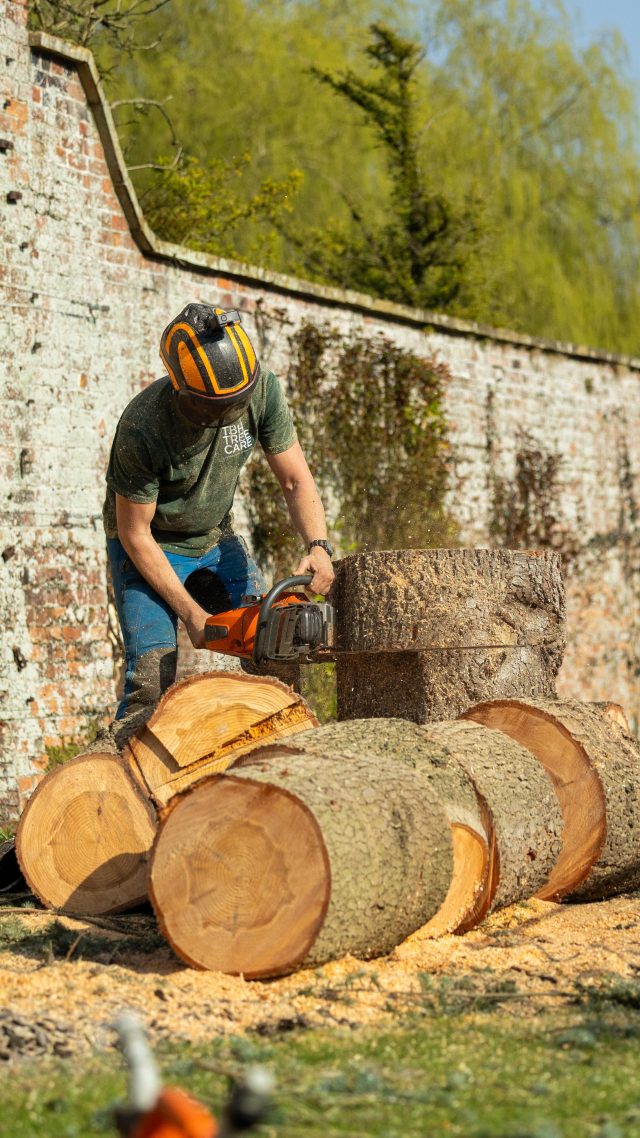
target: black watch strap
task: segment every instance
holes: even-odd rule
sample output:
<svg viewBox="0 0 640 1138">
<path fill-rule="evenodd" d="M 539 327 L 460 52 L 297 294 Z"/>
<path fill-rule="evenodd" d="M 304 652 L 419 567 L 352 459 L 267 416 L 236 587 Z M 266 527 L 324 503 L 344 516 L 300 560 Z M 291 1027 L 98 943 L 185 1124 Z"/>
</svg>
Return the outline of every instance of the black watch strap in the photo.
<svg viewBox="0 0 640 1138">
<path fill-rule="evenodd" d="M 322 539 L 315 539 L 310 542 L 308 546 L 307 552 L 310 553 L 312 548 L 317 546 L 322 548 L 326 551 L 330 558 L 332 558 L 334 553 L 334 549 L 332 545 L 329 541 Z"/>
</svg>

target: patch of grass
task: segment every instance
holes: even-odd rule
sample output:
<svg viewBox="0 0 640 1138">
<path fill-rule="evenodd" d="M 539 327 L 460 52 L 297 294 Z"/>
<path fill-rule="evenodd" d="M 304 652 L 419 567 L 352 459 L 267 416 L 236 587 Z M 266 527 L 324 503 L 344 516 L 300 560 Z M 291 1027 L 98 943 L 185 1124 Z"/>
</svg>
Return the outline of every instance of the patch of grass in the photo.
<svg viewBox="0 0 640 1138">
<path fill-rule="evenodd" d="M 165 1044 L 156 1054 L 166 1082 L 178 1083 L 215 1109 L 225 1099 L 228 1076 L 238 1073 L 243 1065 L 257 1062 L 272 1068 L 277 1080 L 276 1107 L 270 1119 L 255 1133 L 267 1138 L 422 1138 L 442 1134 L 476 1138 L 640 1138 L 640 1074 L 636 1040 L 623 1036 L 615 1019 L 584 1022 L 576 1010 L 573 1020 L 546 1014 L 527 1021 L 487 1015 L 435 1016 L 417 1028 L 345 1031 L 308 1030 L 276 1037 L 233 1037 L 214 1040 L 204 1048 Z M 124 1095 L 125 1077 L 119 1057 L 111 1053 L 92 1060 L 15 1066 L 3 1089 L 3 1122 L 13 1138 L 28 1138 L 39 1132 L 50 1138 L 93 1137 L 109 1131 L 108 1103 Z M 637 1012 L 618 1009 L 616 1014 L 640 1020 Z"/>
<path fill-rule="evenodd" d="M 63 741 L 59 744 L 46 747 L 47 764 L 45 773 L 48 773 L 79 754 L 95 740 L 103 722 L 97 718 L 88 720 L 85 732 L 80 739 Z"/>
</svg>

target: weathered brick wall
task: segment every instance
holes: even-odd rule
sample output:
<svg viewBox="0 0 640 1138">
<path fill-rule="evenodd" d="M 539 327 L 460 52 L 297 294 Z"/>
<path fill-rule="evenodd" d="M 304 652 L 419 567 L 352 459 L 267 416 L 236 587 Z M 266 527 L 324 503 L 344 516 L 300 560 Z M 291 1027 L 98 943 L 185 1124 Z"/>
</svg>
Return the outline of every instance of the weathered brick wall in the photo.
<svg viewBox="0 0 640 1138">
<path fill-rule="evenodd" d="M 115 701 L 114 626 L 108 607 L 101 508 L 108 447 L 120 412 L 133 393 L 160 373 L 156 342 L 163 325 L 191 298 L 240 307 L 258 339 L 257 310 L 285 313 L 291 331 L 305 319 L 334 322 L 372 335 L 381 330 L 406 348 L 447 361 L 453 378 L 446 397 L 453 447 L 452 505 L 466 544 L 491 545 L 522 514 L 527 491 L 549 497 L 541 531 L 567 554 L 570 639 L 561 690 L 584 699 L 617 699 L 638 720 L 638 639 L 640 631 L 638 500 L 640 493 L 640 362 L 539 342 L 326 290 L 164 246 L 154 240 L 135 210 L 88 54 L 51 42 L 29 47 L 24 3 L 0 4 L 0 40 L 5 61 L 0 119 L 0 192 L 5 218 L 0 248 L 2 376 L 0 415 L 3 498 L 0 544 L 0 615 L 4 629 L 0 668 L 1 711 L 0 812 L 15 813 L 46 763 L 46 748 L 83 734 L 89 721 L 113 710 Z M 274 320 L 262 346 L 268 363 L 281 372 L 286 366 L 287 334 Z"/>
</svg>

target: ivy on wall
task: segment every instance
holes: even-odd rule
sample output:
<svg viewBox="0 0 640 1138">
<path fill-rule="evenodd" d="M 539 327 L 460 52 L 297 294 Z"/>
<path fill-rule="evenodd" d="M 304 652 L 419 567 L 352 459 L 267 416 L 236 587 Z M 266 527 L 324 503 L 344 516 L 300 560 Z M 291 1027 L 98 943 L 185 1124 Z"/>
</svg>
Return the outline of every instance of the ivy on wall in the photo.
<svg viewBox="0 0 640 1138">
<path fill-rule="evenodd" d="M 405 351 L 383 335 L 341 337 L 332 326 L 307 322 L 289 337 L 289 369 L 285 381 L 300 441 L 326 507 L 330 532 L 342 553 L 375 549 L 424 548 L 455 544 L 456 530 L 446 506 L 450 451 L 442 398 L 450 375 L 444 364 Z M 251 463 L 245 485 L 253 548 L 259 561 L 277 576 L 287 574 L 300 553 L 300 541 L 290 524 L 281 493 L 264 460 L 257 458 Z"/>
<path fill-rule="evenodd" d="M 489 446 L 489 474 L 491 485 L 492 510 L 490 524 L 490 533 L 497 545 L 515 549 L 555 549 L 560 553 L 565 570 L 578 555 L 579 541 L 562 520 L 560 502 L 561 498 L 560 477 L 564 458 L 558 453 L 547 450 L 523 430 L 518 437 L 512 478 L 503 477 L 496 472 L 492 445 Z"/>
</svg>

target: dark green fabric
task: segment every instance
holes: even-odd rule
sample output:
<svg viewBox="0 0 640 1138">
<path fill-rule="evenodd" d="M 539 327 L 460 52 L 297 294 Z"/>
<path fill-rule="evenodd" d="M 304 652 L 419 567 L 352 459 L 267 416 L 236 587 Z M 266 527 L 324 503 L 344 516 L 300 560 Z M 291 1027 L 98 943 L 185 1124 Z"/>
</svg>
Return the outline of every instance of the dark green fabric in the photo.
<svg viewBox="0 0 640 1138">
<path fill-rule="evenodd" d="M 269 454 L 278 454 L 290 448 L 297 438 L 290 410 L 279 382 L 271 371 L 259 378 L 250 406 L 238 423 L 226 427 L 205 429 L 192 426 L 179 411 L 178 402 L 168 377 L 157 380 L 136 396 L 125 409 L 118 424 L 111 451 L 107 473 L 107 492 L 103 510 L 106 537 L 117 537 L 115 493 L 135 503 L 157 503 L 151 531 L 161 547 L 174 552 L 198 555 L 215 546 L 229 525 L 229 516 L 240 472 L 257 442 Z"/>
</svg>

